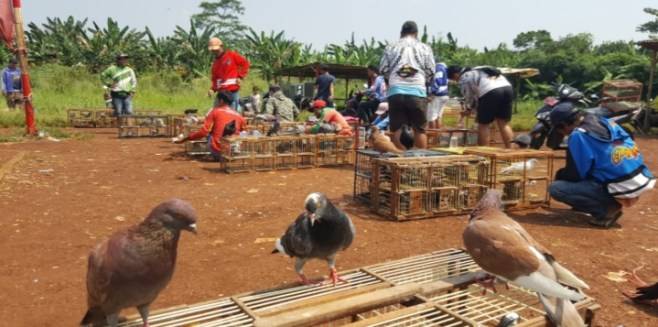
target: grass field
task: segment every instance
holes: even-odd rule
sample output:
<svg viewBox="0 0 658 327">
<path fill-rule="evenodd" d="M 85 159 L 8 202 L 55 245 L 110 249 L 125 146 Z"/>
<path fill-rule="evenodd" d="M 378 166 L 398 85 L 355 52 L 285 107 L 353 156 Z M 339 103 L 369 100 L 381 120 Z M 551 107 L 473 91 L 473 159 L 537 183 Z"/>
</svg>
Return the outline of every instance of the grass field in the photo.
<svg viewBox="0 0 658 327">
<path fill-rule="evenodd" d="M 37 123 L 39 128 L 50 127 L 51 133 L 59 133 L 53 128 L 66 126 L 66 110 L 73 108 L 101 108 L 105 106 L 102 86 L 97 75 L 91 74 L 83 67 L 68 67 L 57 65 L 44 65 L 32 69 L 31 74 L 34 94 L 33 98 L 36 109 Z M 187 108 L 197 108 L 204 112 L 212 103 L 211 99 L 206 96 L 210 81 L 206 78 L 200 78 L 190 81 L 184 81 L 174 72 L 161 72 L 138 75 L 138 90 L 133 101 L 135 109 L 156 109 L 166 113 L 181 113 Z M 528 130 L 534 122 L 533 114 L 541 101 L 523 101 L 518 103 L 518 113 L 513 116 L 512 126 L 516 130 Z M 20 134 L 20 128 L 24 123 L 24 114 L 19 110 L 8 112 L 4 101 L 0 101 L 0 127 L 13 127 L 18 128 L 16 134 Z M 252 72 L 242 84 L 242 96 L 248 95 L 254 85 L 259 86 L 261 90 L 267 90 L 267 83 L 258 76 L 257 72 Z M 345 85 L 343 80 L 338 80 L 335 88 L 337 98 L 345 98 Z M 351 82 L 349 88 L 357 88 L 361 82 Z"/>
</svg>

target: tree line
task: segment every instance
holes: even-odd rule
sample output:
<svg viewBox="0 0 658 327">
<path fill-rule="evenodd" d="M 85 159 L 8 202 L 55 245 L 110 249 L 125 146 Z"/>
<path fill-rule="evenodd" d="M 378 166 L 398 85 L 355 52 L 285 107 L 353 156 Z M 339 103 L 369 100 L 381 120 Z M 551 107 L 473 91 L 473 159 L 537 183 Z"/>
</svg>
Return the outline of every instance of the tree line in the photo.
<svg viewBox="0 0 658 327">
<path fill-rule="evenodd" d="M 138 72 L 176 71 L 184 80 L 207 76 L 212 59 L 207 49 L 207 40 L 215 34 L 226 40 L 226 44 L 246 55 L 264 80 L 274 80 L 276 71 L 282 67 L 316 62 L 350 64 L 365 66 L 371 64 L 377 65 L 387 42 L 372 39 L 356 41 L 353 35 L 341 44 L 328 44 L 320 51 L 289 37 L 283 31 L 273 32 L 256 31 L 243 25 L 238 17 L 245 12 L 239 0 L 203 1 L 200 6 L 202 12 L 192 17 L 188 26 L 176 26 L 172 36 L 155 37 L 148 27 L 143 30 L 122 26 L 110 17 L 104 25 L 74 18 L 49 18 L 42 24 L 28 23 L 26 30 L 30 62 L 35 65 L 54 63 L 69 66 L 83 66 L 95 74 L 114 61 L 115 54 L 122 52 L 130 54 L 132 63 Z M 631 41 L 614 41 L 594 44 L 592 35 L 587 33 L 572 34 L 555 39 L 548 31 L 541 30 L 522 32 L 516 36 L 511 47 L 503 43 L 492 49 L 477 50 L 460 44 L 457 38 L 450 33 L 443 36 L 432 35 L 425 27 L 420 36 L 422 41 L 430 45 L 439 60 L 447 63 L 467 66 L 490 65 L 503 67 L 530 67 L 540 69 L 541 75 L 526 81 L 522 86 L 522 97 L 537 98 L 551 94 L 551 83 L 566 82 L 584 90 L 594 90 L 607 78 L 630 78 L 647 83 L 650 63 L 649 54 Z M 658 10 L 648 8 L 644 10 L 655 19 L 639 26 L 638 31 L 658 33 Z M 0 58 L 7 60 L 11 53 L 3 49 Z"/>
</svg>

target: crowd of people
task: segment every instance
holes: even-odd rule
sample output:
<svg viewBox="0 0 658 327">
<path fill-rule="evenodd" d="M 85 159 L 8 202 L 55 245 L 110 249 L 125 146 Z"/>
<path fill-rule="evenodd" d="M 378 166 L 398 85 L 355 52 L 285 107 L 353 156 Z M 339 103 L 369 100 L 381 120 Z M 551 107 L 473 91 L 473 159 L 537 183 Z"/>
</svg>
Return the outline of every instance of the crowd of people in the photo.
<svg viewBox="0 0 658 327">
<path fill-rule="evenodd" d="M 449 82 L 456 84 L 461 94 L 465 111 L 475 113 L 479 145 L 490 145 L 490 124 L 495 123 L 500 133 L 505 147 L 510 148 L 514 144 L 524 148 L 530 143 L 526 134 L 515 138 L 510 125 L 514 92 L 511 84 L 497 68 L 487 66 L 465 67 L 438 62 L 432 49 L 418 39 L 418 28 L 415 22 L 407 21 L 402 26 L 399 40 L 386 47 L 378 67 L 368 65 L 366 90 L 346 102 L 346 109 L 338 111 L 335 102 L 335 78 L 324 63 L 315 67 L 316 76 L 313 99 L 308 108 L 312 113 L 303 131 L 307 133 L 335 133 L 341 135 L 352 135 L 353 131 L 347 119 L 356 119 L 365 127 L 376 126 L 379 131 L 388 130 L 391 134 L 391 141 L 398 150 L 403 151 L 411 147 L 423 149 L 427 147 L 426 128 L 437 129 L 443 127 L 443 110 L 448 100 Z M 643 158 L 633 140 L 627 133 L 613 122 L 581 112 L 570 102 L 552 109 L 553 136 L 568 137 L 567 163 L 565 168 L 559 170 L 549 192 L 552 197 L 592 216 L 591 224 L 606 227 L 613 225 L 621 215 L 623 207 L 633 205 L 643 192 L 653 188 L 655 179 L 644 163 Z M 213 109 L 208 113 L 200 130 L 187 136 L 176 138 L 175 142 L 207 138 L 209 147 L 214 157 L 220 159 L 221 145 L 219 141 L 223 136 L 237 135 L 245 129 L 247 112 L 259 114 L 280 122 L 293 122 L 301 112 L 295 102 L 283 93 L 281 85 L 271 84 L 266 95 L 261 97 L 259 88 L 254 86 L 245 109 L 240 106 L 240 85 L 249 72 L 249 61 L 237 52 L 225 49 L 220 38 L 211 38 L 207 49 L 215 56 L 211 71 L 211 85 L 207 95 L 214 98 Z M 130 115 L 132 111 L 131 98 L 135 92 L 137 83 L 134 71 L 127 64 L 128 55 L 120 54 L 115 64 L 100 74 L 116 115 Z M 13 83 L 19 75 L 13 63 L 3 74 L 4 91 L 8 104 L 17 90 Z"/>
</svg>

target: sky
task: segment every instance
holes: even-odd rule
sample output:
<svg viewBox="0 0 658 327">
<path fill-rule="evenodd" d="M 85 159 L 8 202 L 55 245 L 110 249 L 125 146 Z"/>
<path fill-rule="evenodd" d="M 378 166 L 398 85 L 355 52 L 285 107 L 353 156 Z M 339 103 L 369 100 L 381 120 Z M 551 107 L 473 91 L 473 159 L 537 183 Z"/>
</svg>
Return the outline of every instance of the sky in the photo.
<svg viewBox="0 0 658 327">
<path fill-rule="evenodd" d="M 357 40 L 373 37 L 377 40 L 395 40 L 404 21 L 414 19 L 422 30 L 422 25 L 427 25 L 429 34 L 444 37 L 450 31 L 460 44 L 479 49 L 492 48 L 503 42 L 511 46 L 515 36 L 522 32 L 540 29 L 548 30 L 554 38 L 576 33 L 585 32 L 593 34 L 596 43 L 619 40 L 638 40 L 646 38 L 646 34 L 635 32 L 636 27 L 653 18 L 641 10 L 646 7 L 658 8 L 656 0 L 630 0 L 622 1 L 600 0 L 553 0 L 549 1 L 529 0 L 405 0 L 389 1 L 367 0 L 242 0 L 246 12 L 242 19 L 243 23 L 259 31 L 284 31 L 287 36 L 301 42 L 311 44 L 318 50 L 331 43 L 342 43 L 350 38 L 352 31 Z M 176 25 L 189 26 L 189 17 L 198 11 L 198 5 L 201 1 L 187 0 L 23 0 L 24 21 L 39 24 L 45 22 L 47 17 L 66 17 L 71 15 L 79 19 L 85 18 L 104 24 L 108 17 L 112 17 L 121 24 L 141 29 L 146 25 L 158 36 L 171 35 Z"/>
</svg>

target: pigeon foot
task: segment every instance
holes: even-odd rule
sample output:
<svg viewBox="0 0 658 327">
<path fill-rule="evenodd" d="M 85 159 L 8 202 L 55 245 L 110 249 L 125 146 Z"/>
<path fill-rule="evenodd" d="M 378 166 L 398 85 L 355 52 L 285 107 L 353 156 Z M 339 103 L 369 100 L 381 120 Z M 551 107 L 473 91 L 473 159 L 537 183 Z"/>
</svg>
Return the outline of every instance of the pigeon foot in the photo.
<svg viewBox="0 0 658 327">
<path fill-rule="evenodd" d="M 329 278 L 335 287 L 338 282 L 343 282 L 348 283 L 348 281 L 339 277 L 335 268 L 331 268 Z"/>
<path fill-rule="evenodd" d="M 494 293 L 497 293 L 497 290 L 495 286 L 496 277 L 491 275 L 487 275 L 487 276 L 480 278 L 476 278 L 475 280 L 479 285 L 483 287 L 482 295 L 484 296 L 486 293 L 487 289 L 491 289 Z M 509 285 L 505 284 L 507 288 L 508 289 L 509 289 Z"/>
</svg>

